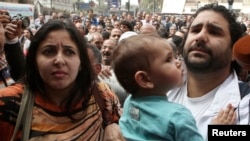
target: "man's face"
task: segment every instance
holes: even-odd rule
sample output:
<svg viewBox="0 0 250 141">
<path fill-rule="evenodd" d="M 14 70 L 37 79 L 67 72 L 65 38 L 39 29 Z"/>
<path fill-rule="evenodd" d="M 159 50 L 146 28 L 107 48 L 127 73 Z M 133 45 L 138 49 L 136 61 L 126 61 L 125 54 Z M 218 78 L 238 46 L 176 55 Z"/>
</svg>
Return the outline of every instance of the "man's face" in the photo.
<svg viewBox="0 0 250 141">
<path fill-rule="evenodd" d="M 98 27 L 97 25 L 97 32 L 102 33 L 103 31 L 103 27 L 99 25 Z"/>
<path fill-rule="evenodd" d="M 111 24 L 111 21 L 109 20 L 107 20 L 105 24 L 106 26 Z"/>
<path fill-rule="evenodd" d="M 123 33 L 127 31 L 129 31 L 128 27 L 125 25 L 121 25 L 120 28 Z"/>
<path fill-rule="evenodd" d="M 151 19 L 150 15 L 148 13 L 145 17 L 146 22 L 147 21 L 150 21 Z"/>
<path fill-rule="evenodd" d="M 142 25 L 140 22 L 136 22 L 136 25 L 138 29 L 140 29 Z"/>
<path fill-rule="evenodd" d="M 173 27 L 170 27 L 169 32 L 170 35 L 174 35 L 177 30 L 175 26 L 171 26 Z"/>
<path fill-rule="evenodd" d="M 231 47 L 231 39 L 229 29 L 228 27 L 229 25 L 225 18 L 219 14 L 211 10 L 207 10 L 200 13 L 194 20 L 190 27 L 187 38 L 185 43 L 184 48 L 183 56 L 186 64 L 189 71 L 197 73 L 205 73 L 214 72 L 225 69 L 229 69 L 231 61 L 232 52 Z"/>
<path fill-rule="evenodd" d="M 80 14 L 80 17 L 84 17 L 84 13 L 82 11 Z"/>
<path fill-rule="evenodd" d="M 117 21 L 115 21 L 113 25 L 115 29 L 116 28 L 120 28 L 120 23 Z"/>
<path fill-rule="evenodd" d="M 52 13 L 52 17 L 51 15 L 52 19 L 57 19 L 57 14 L 56 13 Z"/>
<path fill-rule="evenodd" d="M 158 25 L 159 25 L 157 21 L 155 21 L 154 20 L 153 25 L 156 29 L 158 29 Z"/>
<path fill-rule="evenodd" d="M 94 52 L 92 51 L 93 50 L 88 48 L 87 51 L 88 49 L 88 55 L 90 60 L 91 66 L 93 70 L 96 77 L 97 77 L 101 70 L 101 65 L 102 64 L 98 63 L 97 59 L 94 55 Z"/>
<path fill-rule="evenodd" d="M 93 33 L 97 31 L 97 27 L 95 25 L 91 25 L 89 31 L 89 33 Z"/>
<path fill-rule="evenodd" d="M 105 40 L 102 47 L 101 46 L 102 60 L 105 65 L 111 65 L 112 59 L 112 57 L 113 51 L 116 45 L 114 41 L 109 40 Z"/>
<path fill-rule="evenodd" d="M 101 48 L 103 44 L 103 38 L 100 34 L 99 37 L 97 34 L 96 37 L 95 35 L 92 42 L 90 43 L 94 45 L 99 49 L 101 49 Z"/>
<path fill-rule="evenodd" d="M 86 19 L 85 22 L 85 26 L 88 27 L 92 24 L 91 23 L 90 19 Z"/>
<path fill-rule="evenodd" d="M 118 29 L 113 29 L 111 32 L 110 39 L 112 39 L 118 41 L 122 33 L 122 31 Z"/>
<path fill-rule="evenodd" d="M 75 25 L 78 30 L 81 34 L 82 35 L 84 36 L 85 34 L 84 30 L 81 24 L 82 23 L 76 23 Z"/>
<path fill-rule="evenodd" d="M 93 16 L 93 13 L 90 9 L 88 12 L 88 16 L 91 17 Z"/>
</svg>

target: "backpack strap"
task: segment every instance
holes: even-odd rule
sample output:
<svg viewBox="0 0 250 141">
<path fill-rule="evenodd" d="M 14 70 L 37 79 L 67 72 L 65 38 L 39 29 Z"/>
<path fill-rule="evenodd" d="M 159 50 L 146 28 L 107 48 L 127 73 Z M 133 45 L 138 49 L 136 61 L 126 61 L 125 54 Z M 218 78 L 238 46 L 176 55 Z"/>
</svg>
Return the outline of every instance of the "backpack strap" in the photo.
<svg viewBox="0 0 250 141">
<path fill-rule="evenodd" d="M 33 107 L 34 103 L 34 95 L 30 93 L 27 87 L 25 86 L 24 90 L 24 94 L 22 95 L 21 104 L 20 102 L 20 107 L 17 118 L 16 123 L 14 130 L 14 132 L 12 136 L 11 141 L 15 141 L 14 140 L 20 127 L 22 127 L 22 139 L 20 140 L 24 141 L 28 141 L 30 133 L 31 124 Z M 21 125 L 22 123 L 22 126 Z"/>
<path fill-rule="evenodd" d="M 26 92 L 27 90 L 26 94 L 29 95 L 29 98 L 27 102 L 23 117 L 22 121 L 23 125 L 22 130 L 22 141 L 28 141 L 30 136 L 31 125 L 32 121 L 32 114 L 33 110 L 34 102 L 35 97 L 33 93 L 30 92 L 30 89 L 29 91 L 27 87 L 26 90 L 27 88 Z"/>
</svg>

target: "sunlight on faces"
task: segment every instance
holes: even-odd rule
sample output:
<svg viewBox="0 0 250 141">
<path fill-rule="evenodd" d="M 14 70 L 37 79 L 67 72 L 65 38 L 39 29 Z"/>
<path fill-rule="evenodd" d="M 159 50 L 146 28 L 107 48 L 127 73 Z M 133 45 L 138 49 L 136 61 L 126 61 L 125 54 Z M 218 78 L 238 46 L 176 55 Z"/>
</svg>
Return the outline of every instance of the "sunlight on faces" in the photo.
<svg viewBox="0 0 250 141">
<path fill-rule="evenodd" d="M 48 34 L 44 41 L 43 40 L 39 46 L 36 56 L 36 58 L 37 68 L 40 75 L 46 86 L 52 88 L 50 89 L 62 90 L 60 89 L 70 88 L 73 84 L 76 78 L 80 68 L 80 64 L 79 51 L 75 43 L 72 41 L 68 32 L 64 30 L 56 30 L 58 31 L 53 31 Z"/>
<path fill-rule="evenodd" d="M 184 47 L 184 59 L 187 66 L 189 70 L 201 73 L 204 72 L 213 72 L 222 69 L 226 68 L 225 66 L 229 67 L 231 62 L 232 52 L 230 45 L 230 41 L 231 39 L 228 26 L 228 22 L 224 18 L 224 17 L 219 14 L 212 11 L 203 11 L 195 18 L 190 28 Z"/>
</svg>

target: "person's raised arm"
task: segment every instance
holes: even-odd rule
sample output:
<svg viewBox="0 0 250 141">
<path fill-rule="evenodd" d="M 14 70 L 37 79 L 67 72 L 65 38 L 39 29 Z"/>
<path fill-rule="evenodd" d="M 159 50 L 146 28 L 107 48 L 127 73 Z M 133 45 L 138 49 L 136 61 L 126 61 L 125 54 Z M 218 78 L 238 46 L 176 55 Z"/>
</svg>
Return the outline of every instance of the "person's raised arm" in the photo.
<svg viewBox="0 0 250 141">
<path fill-rule="evenodd" d="M 24 73 L 25 61 L 25 57 L 19 43 L 18 38 L 19 35 L 22 34 L 22 21 L 14 21 L 10 22 L 10 16 L 8 16 L 8 12 L 4 10 L 0 10 L 0 21 L 2 24 L 5 30 L 5 39 L 4 50 L 6 57 L 6 59 L 10 68 L 10 73 L 12 78 L 16 81 L 22 77 Z"/>
</svg>

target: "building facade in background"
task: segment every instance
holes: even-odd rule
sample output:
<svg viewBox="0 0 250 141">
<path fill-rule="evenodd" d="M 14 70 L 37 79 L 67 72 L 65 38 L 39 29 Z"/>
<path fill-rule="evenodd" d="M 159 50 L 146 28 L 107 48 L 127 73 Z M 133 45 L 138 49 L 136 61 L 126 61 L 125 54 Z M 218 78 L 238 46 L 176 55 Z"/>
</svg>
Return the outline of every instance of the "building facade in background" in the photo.
<svg viewBox="0 0 250 141">
<path fill-rule="evenodd" d="M 152 12 L 165 13 L 173 13 L 178 10 L 177 14 L 191 14 L 195 12 L 198 8 L 206 4 L 211 3 L 217 3 L 225 6 L 229 8 L 228 0 L 1 0 L 1 2 L 21 3 L 39 5 L 40 8 L 50 9 L 48 10 L 52 11 L 58 11 L 58 10 L 66 12 L 71 12 L 84 11 L 90 8 L 96 11 L 105 11 L 112 10 L 112 8 L 117 8 L 120 10 L 126 10 L 135 11 L 135 10 Z M 250 14 L 250 0 L 235 0 L 231 8 L 236 12 L 241 13 Z M 129 2 L 129 8 L 127 7 Z"/>
</svg>

